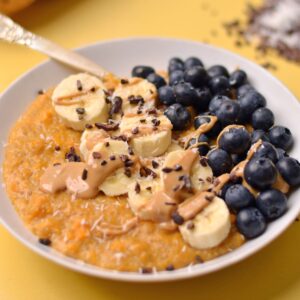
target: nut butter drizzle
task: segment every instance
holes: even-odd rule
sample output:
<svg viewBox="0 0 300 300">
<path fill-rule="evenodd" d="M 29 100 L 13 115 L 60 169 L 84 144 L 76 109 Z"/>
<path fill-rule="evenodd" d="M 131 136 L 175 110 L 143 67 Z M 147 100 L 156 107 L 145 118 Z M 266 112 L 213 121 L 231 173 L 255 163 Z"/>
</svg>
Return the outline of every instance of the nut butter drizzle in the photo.
<svg viewBox="0 0 300 300">
<path fill-rule="evenodd" d="M 163 189 L 154 193 L 147 204 L 141 208 L 142 216 L 143 220 L 148 220 L 159 223 L 163 229 L 169 230 L 173 230 L 177 228 L 176 224 L 172 220 L 172 214 L 176 211 L 184 221 L 192 218 L 208 205 L 210 197 L 214 197 L 214 193 L 206 192 L 200 192 L 193 194 L 192 191 L 187 191 L 184 181 L 184 178 L 189 178 L 190 171 L 194 162 L 199 156 L 195 149 L 190 149 L 185 151 L 184 155 L 176 161 L 174 162 L 174 166 L 179 164 L 183 168 L 179 171 L 173 170 L 167 173 L 163 173 L 162 181 L 163 183 Z"/>
</svg>

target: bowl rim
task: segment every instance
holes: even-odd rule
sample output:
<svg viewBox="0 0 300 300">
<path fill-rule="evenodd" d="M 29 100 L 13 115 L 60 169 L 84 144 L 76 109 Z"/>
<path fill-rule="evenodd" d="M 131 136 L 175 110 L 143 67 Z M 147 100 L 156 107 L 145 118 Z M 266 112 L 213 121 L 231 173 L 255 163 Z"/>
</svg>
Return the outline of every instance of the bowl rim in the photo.
<svg viewBox="0 0 300 300">
<path fill-rule="evenodd" d="M 183 268 L 170 272 L 166 271 L 154 272 L 150 274 L 143 274 L 136 272 L 124 272 L 96 267 L 66 256 L 54 250 L 48 251 L 45 246 L 38 246 L 21 236 L 0 216 L 0 222 L 14 237 L 31 250 L 45 258 L 59 265 L 71 270 L 88 275 L 101 278 L 129 282 L 162 282 L 179 280 L 191 278 L 198 276 L 202 276 L 225 268 L 245 259 L 259 251 L 273 241 L 286 230 L 289 226 L 300 213 L 300 204 L 298 210 L 294 208 L 289 219 L 272 235 L 268 236 L 265 241 L 250 249 L 232 257 L 218 265 L 209 264 L 219 258 L 217 258 L 200 265 L 195 265 L 191 270 L 189 267 Z M 300 104 L 294 94 L 277 78 L 253 61 L 231 51 L 220 47 L 207 44 L 200 41 L 187 39 L 153 36 L 132 36 L 134 37 L 119 38 L 99 41 L 72 49 L 80 53 L 86 49 L 108 44 L 135 42 L 150 41 L 176 42 L 181 43 L 196 45 L 221 52 L 225 55 L 238 58 L 253 67 L 257 69 L 282 89 L 297 104 L 300 110 Z M 16 78 L 0 95 L 0 102 L 2 102 L 5 95 L 14 89 L 15 85 L 34 72 L 38 69 L 46 65 L 53 60 L 48 59 L 36 65 Z M 200 268 L 205 264 L 206 268 Z M 8 195 L 6 200 L 9 200 Z M 56 255 L 51 254 L 56 253 Z"/>
</svg>

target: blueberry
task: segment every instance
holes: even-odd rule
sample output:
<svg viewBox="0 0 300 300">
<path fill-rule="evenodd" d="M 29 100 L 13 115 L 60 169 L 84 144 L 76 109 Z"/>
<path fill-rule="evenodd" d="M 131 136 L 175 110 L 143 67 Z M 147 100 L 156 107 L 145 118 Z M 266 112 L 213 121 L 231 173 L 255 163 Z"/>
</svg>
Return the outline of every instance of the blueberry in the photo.
<svg viewBox="0 0 300 300">
<path fill-rule="evenodd" d="M 203 87 L 201 88 L 197 88 L 196 91 L 197 95 L 197 99 L 194 104 L 194 108 L 199 112 L 205 111 L 208 110 L 208 107 L 211 100 L 212 96 L 209 89 L 207 87 Z"/>
<path fill-rule="evenodd" d="M 228 125 L 233 124 L 236 122 L 239 112 L 239 105 L 237 101 L 227 100 L 226 100 L 222 102 L 219 108 L 216 112 L 216 115 L 223 126 L 227 126 Z"/>
<path fill-rule="evenodd" d="M 227 152 L 222 149 L 214 149 L 208 153 L 208 163 L 212 169 L 214 175 L 217 176 L 221 175 L 225 173 L 229 173 L 232 167 L 232 162 L 231 158 Z"/>
<path fill-rule="evenodd" d="M 245 95 L 250 92 L 255 91 L 254 87 L 248 83 L 246 84 L 245 84 L 239 87 L 236 92 L 237 92 L 237 98 L 239 98 Z"/>
<path fill-rule="evenodd" d="M 219 108 L 221 105 L 225 100 L 229 100 L 229 101 L 231 100 L 227 97 L 223 95 L 217 95 L 213 97 L 209 104 L 209 111 L 213 113 L 216 113 Z"/>
<path fill-rule="evenodd" d="M 266 101 L 264 97 L 259 93 L 254 91 L 250 91 L 244 95 L 239 98 L 240 110 L 240 120 L 243 122 L 249 122 L 254 111 L 261 107 L 263 107 L 266 105 Z"/>
<path fill-rule="evenodd" d="M 212 77 L 221 76 L 229 77 L 229 73 L 227 69 L 223 66 L 219 65 L 215 65 L 211 67 L 207 70 L 209 76 L 212 78 Z"/>
<path fill-rule="evenodd" d="M 231 87 L 238 88 L 244 84 L 247 80 L 247 74 L 242 70 L 236 70 L 230 75 L 229 79 L 229 83 Z"/>
<path fill-rule="evenodd" d="M 274 125 L 274 116 L 273 112 L 269 109 L 265 107 L 261 107 L 254 111 L 254 112 L 252 115 L 252 119 L 251 123 L 254 129 L 258 129 L 267 130 Z"/>
<path fill-rule="evenodd" d="M 209 80 L 209 86 L 212 93 L 216 95 L 216 94 L 223 95 L 228 95 L 230 91 L 230 87 L 228 79 L 224 76 L 216 76 Z"/>
<path fill-rule="evenodd" d="M 191 119 L 191 115 L 189 111 L 184 107 L 180 104 L 176 103 L 170 106 L 166 109 L 164 113 L 168 119 L 169 119 L 173 126 L 174 131 L 175 130 L 183 130 L 187 128 Z"/>
<path fill-rule="evenodd" d="M 180 70 L 176 70 L 172 72 L 169 75 L 169 83 L 170 85 L 174 85 L 182 81 L 183 81 L 184 75 L 184 71 Z"/>
<path fill-rule="evenodd" d="M 219 196 L 223 199 L 225 199 L 226 191 L 227 193 L 228 188 L 234 184 L 235 183 L 233 183 L 229 181 L 230 182 L 228 182 L 225 184 L 223 186 L 219 194 Z"/>
<path fill-rule="evenodd" d="M 254 130 L 251 135 L 251 144 L 253 144 L 260 140 L 261 139 L 263 141 L 269 142 L 269 138 L 267 133 L 265 131 L 258 129 L 259 130 Z"/>
<path fill-rule="evenodd" d="M 186 59 L 184 63 L 184 66 L 186 70 L 196 66 L 200 66 L 203 67 L 203 63 L 202 62 L 199 58 L 195 57 L 190 57 Z"/>
<path fill-rule="evenodd" d="M 219 138 L 219 139 L 218 143 L 220 148 L 223 149 L 229 153 L 241 154 L 245 152 L 249 148 L 250 144 L 250 135 L 247 130 L 243 127 L 233 127 L 226 130 L 224 131 Z"/>
<path fill-rule="evenodd" d="M 274 220 L 280 217 L 281 216 L 286 212 L 287 208 L 287 199 L 285 195 L 283 193 L 276 189 L 270 189 L 260 193 L 257 198 L 256 203 L 257 207 L 266 218 L 268 220 Z"/>
<path fill-rule="evenodd" d="M 207 81 L 208 76 L 206 71 L 203 67 L 199 66 L 195 66 L 188 69 L 184 72 L 184 79 L 185 81 L 190 83 L 195 87 L 200 87 L 204 85 Z"/>
<path fill-rule="evenodd" d="M 252 186 L 257 189 L 262 190 L 269 188 L 275 183 L 277 175 L 277 172 L 275 167 L 273 163 L 270 159 L 266 158 L 253 158 L 247 163 L 245 168 L 244 171 L 245 181 Z"/>
<path fill-rule="evenodd" d="M 132 70 L 132 77 L 138 77 L 146 79 L 151 73 L 155 73 L 155 71 L 152 67 L 148 66 L 138 65 L 140 66 L 135 66 Z"/>
<path fill-rule="evenodd" d="M 278 159 L 279 160 L 285 157 L 286 157 L 290 156 L 286 153 L 286 151 L 280 148 L 276 148 Z"/>
<path fill-rule="evenodd" d="M 184 69 L 184 63 L 180 58 L 174 57 L 169 60 L 168 70 L 169 74 L 173 72 L 174 71 L 179 70 L 183 71 Z"/>
<path fill-rule="evenodd" d="M 210 138 L 214 138 L 221 132 L 222 128 L 221 123 L 217 121 L 210 131 L 206 132 L 206 135 Z M 196 117 L 195 117 L 194 121 L 194 125 L 195 129 L 199 128 L 202 124 L 208 123 L 210 122 L 210 118 L 208 116 L 204 115 L 200 115 Z"/>
<path fill-rule="evenodd" d="M 241 184 L 234 184 L 227 189 L 225 196 L 225 201 L 229 208 L 233 211 L 238 211 L 243 208 L 254 205 L 255 198 L 254 197 L 246 187 L 245 187 Z"/>
<path fill-rule="evenodd" d="M 269 131 L 269 138 L 271 143 L 275 146 L 284 149 L 282 150 L 287 150 L 292 146 L 293 142 L 293 137 L 291 132 L 288 128 L 281 126 L 273 126 Z"/>
<path fill-rule="evenodd" d="M 276 165 L 277 168 L 279 172 L 283 178 L 288 184 L 292 186 L 296 186 L 300 185 L 300 165 L 299 161 L 291 157 L 285 157 L 280 159 Z"/>
<path fill-rule="evenodd" d="M 175 103 L 176 101 L 175 95 L 172 87 L 166 85 L 161 87 L 158 90 L 158 97 L 160 101 L 161 102 L 166 105 L 168 106 Z"/>
<path fill-rule="evenodd" d="M 253 158 L 259 158 L 261 157 L 270 159 L 273 163 L 276 163 L 278 160 L 278 156 L 276 148 L 270 143 L 268 142 L 262 142 L 262 143 L 258 148 L 255 153 L 254 152 Z"/>
<path fill-rule="evenodd" d="M 246 159 L 246 153 L 241 153 L 243 154 L 231 154 L 231 158 L 232 158 L 233 165 L 236 165 L 242 161 Z"/>
<path fill-rule="evenodd" d="M 158 89 L 161 87 L 166 85 L 167 84 L 164 78 L 161 76 L 155 73 L 152 73 L 147 76 L 147 80 L 156 86 L 157 90 Z"/>
<path fill-rule="evenodd" d="M 251 239 L 259 236 L 263 233 L 265 232 L 267 225 L 265 218 L 263 215 L 257 208 L 253 207 L 248 207 L 250 208 L 245 208 L 238 212 L 236 222 L 238 230 L 248 239 Z"/>
<path fill-rule="evenodd" d="M 174 93 L 176 98 L 176 102 L 185 106 L 189 106 L 194 104 L 197 99 L 197 95 L 196 91 L 192 86 L 190 83 L 184 82 L 182 83 L 176 84 L 174 87 Z"/>
</svg>

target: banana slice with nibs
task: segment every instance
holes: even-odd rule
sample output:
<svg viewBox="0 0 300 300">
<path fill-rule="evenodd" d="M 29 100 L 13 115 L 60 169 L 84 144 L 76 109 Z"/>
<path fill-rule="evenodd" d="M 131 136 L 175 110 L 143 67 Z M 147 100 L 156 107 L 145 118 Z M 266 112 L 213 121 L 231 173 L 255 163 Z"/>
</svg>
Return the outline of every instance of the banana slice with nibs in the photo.
<svg viewBox="0 0 300 300">
<path fill-rule="evenodd" d="M 159 156 L 166 152 L 171 144 L 172 140 L 172 125 L 168 119 L 163 115 L 139 114 L 141 115 L 130 114 L 123 116 L 123 117 L 120 123 L 120 133 L 130 137 L 130 143 L 133 149 L 136 154 L 142 157 L 154 157 Z"/>
<path fill-rule="evenodd" d="M 105 88 L 102 82 L 96 77 L 83 73 L 79 73 L 68 77 L 61 81 L 54 90 L 52 96 L 52 104 L 56 113 L 57 113 L 66 126 L 79 131 L 84 130 L 86 124 L 89 124 L 97 122 L 107 122 L 109 108 L 105 98 Z"/>
</svg>

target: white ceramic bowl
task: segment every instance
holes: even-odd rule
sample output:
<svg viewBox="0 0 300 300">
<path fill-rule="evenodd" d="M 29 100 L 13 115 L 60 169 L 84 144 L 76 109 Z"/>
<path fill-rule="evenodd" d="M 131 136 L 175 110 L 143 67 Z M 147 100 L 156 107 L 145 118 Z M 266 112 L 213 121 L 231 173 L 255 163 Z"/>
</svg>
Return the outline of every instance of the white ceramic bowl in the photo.
<svg viewBox="0 0 300 300">
<path fill-rule="evenodd" d="M 78 51 L 115 73 L 121 76 L 129 75 L 132 67 L 138 64 L 152 65 L 157 69 L 166 69 L 168 60 L 175 55 L 184 58 L 192 55 L 200 57 L 207 67 L 214 64 L 223 64 L 230 70 L 240 67 L 248 73 L 251 83 L 267 98 L 268 106 L 274 112 L 277 124 L 281 124 L 290 128 L 295 138 L 295 144 L 291 153 L 295 157 L 300 159 L 300 132 L 297 127 L 300 114 L 300 106 L 296 99 L 285 86 L 261 67 L 237 55 L 222 49 L 196 42 L 159 38 L 135 38 L 129 39 L 108 41 L 99 43 L 81 48 Z M 150 274 L 144 274 L 120 272 L 98 268 L 64 256 L 50 248 L 44 247 L 37 242 L 37 238 L 30 233 L 23 225 L 6 195 L 4 190 L 1 186 L 0 191 L 0 218 L 2 223 L 14 236 L 31 249 L 50 260 L 70 269 L 94 276 L 116 280 L 131 281 L 168 281 L 197 276 L 213 272 L 242 260 L 268 244 L 280 234 L 293 222 L 300 211 L 300 190 L 293 192 L 288 201 L 289 209 L 285 215 L 269 225 L 267 230 L 262 236 L 247 242 L 239 248 L 227 254 L 208 262 L 188 268 L 179 269 L 172 272 L 161 272 Z M 35 98 L 38 90 L 53 86 L 73 71 L 53 61 L 47 61 L 31 70 L 14 82 L 2 95 L 0 101 L 0 141 L 5 144 L 9 129 L 25 109 L 28 104 Z M 3 147 L 1 147 L 0 156 L 3 160 Z"/>
</svg>

